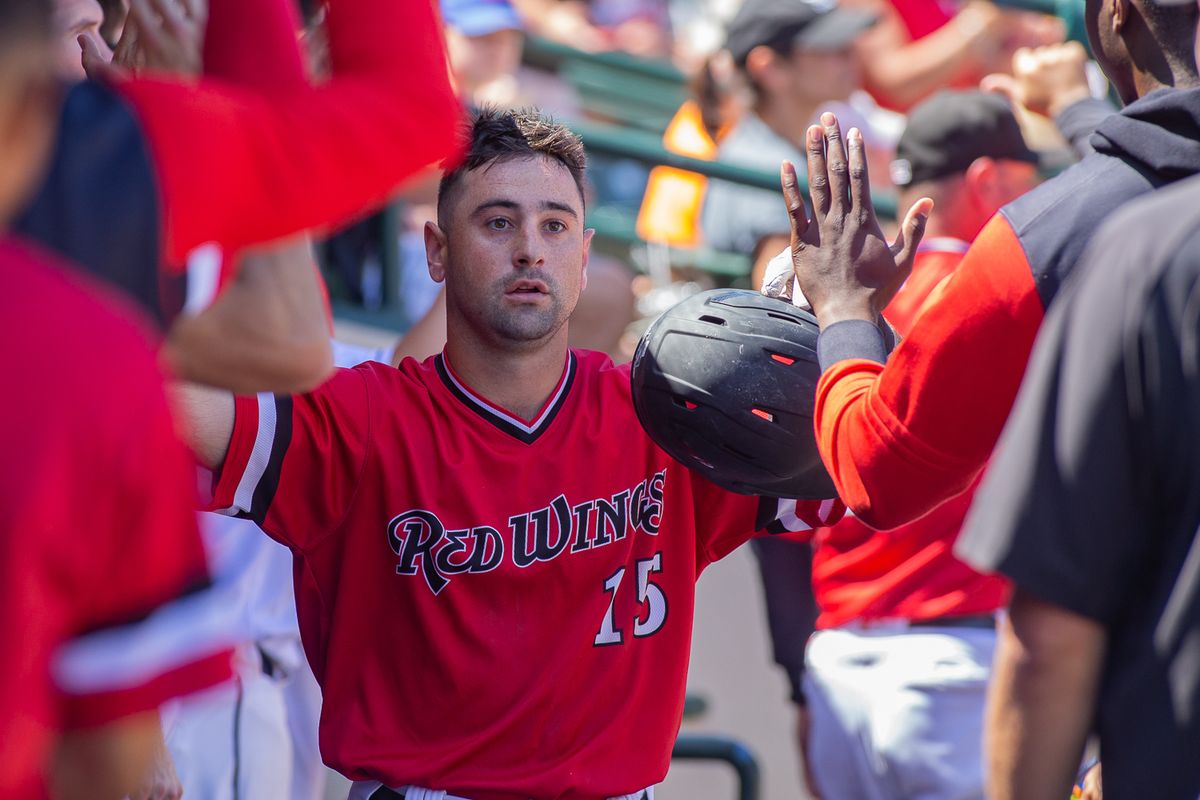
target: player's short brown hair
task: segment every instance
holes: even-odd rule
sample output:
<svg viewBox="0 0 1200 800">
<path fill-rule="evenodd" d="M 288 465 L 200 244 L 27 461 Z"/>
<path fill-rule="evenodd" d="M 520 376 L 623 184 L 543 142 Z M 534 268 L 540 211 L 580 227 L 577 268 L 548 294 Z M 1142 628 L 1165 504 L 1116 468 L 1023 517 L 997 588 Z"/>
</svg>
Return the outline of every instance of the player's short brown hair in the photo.
<svg viewBox="0 0 1200 800">
<path fill-rule="evenodd" d="M 565 126 L 533 109 L 503 110 L 483 106 L 472 113 L 461 129 L 466 151 L 461 160 L 447 167 L 439 184 L 438 197 L 438 215 L 440 225 L 446 221 L 445 211 L 456 187 L 465 173 L 495 163 L 518 159 L 531 159 L 540 156 L 556 160 L 568 169 L 578 188 L 583 202 L 586 160 L 581 139 Z"/>
</svg>

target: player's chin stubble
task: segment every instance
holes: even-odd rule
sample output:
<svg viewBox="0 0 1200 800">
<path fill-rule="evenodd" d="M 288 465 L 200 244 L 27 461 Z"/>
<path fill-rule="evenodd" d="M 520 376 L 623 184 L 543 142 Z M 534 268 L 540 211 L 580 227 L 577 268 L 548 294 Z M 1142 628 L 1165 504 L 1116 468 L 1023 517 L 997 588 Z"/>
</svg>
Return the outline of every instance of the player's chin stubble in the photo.
<svg viewBox="0 0 1200 800">
<path fill-rule="evenodd" d="M 537 276 L 550 287 L 549 302 L 541 306 L 525 305 L 516 306 L 504 301 L 508 286 L 506 281 L 497 282 L 492 295 L 494 299 L 485 309 L 488 326 L 501 337 L 510 341 L 527 342 L 543 339 L 558 330 L 566 319 L 562 311 L 562 302 L 556 285 L 543 277 Z"/>
</svg>

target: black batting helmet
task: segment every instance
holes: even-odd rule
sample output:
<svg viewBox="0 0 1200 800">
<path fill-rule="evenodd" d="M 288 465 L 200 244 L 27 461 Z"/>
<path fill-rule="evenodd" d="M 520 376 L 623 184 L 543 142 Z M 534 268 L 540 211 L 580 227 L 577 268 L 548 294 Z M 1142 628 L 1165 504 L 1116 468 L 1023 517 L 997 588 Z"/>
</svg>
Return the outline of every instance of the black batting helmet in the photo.
<svg viewBox="0 0 1200 800">
<path fill-rule="evenodd" d="M 698 293 L 672 307 L 651 325 L 639 343 L 631 366 L 632 399 L 640 421 L 651 438 L 672 457 L 726 489 L 744 494 L 801 499 L 824 499 L 836 496 L 836 490 L 820 458 L 813 429 L 813 406 L 820 370 L 816 353 L 818 326 L 814 316 L 786 302 L 749 291 L 716 289 Z"/>
</svg>

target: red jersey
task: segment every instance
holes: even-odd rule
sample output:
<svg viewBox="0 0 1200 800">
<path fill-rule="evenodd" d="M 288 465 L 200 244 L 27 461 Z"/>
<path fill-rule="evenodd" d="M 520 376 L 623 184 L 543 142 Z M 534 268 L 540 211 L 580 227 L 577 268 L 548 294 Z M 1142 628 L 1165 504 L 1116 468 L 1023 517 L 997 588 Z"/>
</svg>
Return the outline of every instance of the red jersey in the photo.
<svg viewBox="0 0 1200 800">
<path fill-rule="evenodd" d="M 832 527 L 819 530 L 814 537 L 813 590 L 821 612 L 816 625 L 820 629 L 838 626 L 855 619 L 896 619 L 923 620 L 993 612 L 1007 602 L 1009 584 L 1001 577 L 981 575 L 956 558 L 952 550 L 972 501 L 976 484 L 917 520 L 886 532 L 875 530 L 851 515 Z M 921 242 L 910 277 L 885 310 L 885 316 L 902 335 L 906 335 L 932 293 L 952 274 L 969 248 L 968 242 L 946 237 L 934 237 Z"/>
<path fill-rule="evenodd" d="M 935 289 L 953 273 L 969 248 L 969 243 L 950 237 L 935 237 L 921 242 L 910 276 L 885 309 L 886 318 L 902 335 L 906 335 L 921 310 Z"/>
<path fill-rule="evenodd" d="M 0 267 L 6 286 L 0 297 L 0 315 L 11 331 L 0 345 L 5 368 L 25 389 L 6 393 L 1 440 L 9 457 L 0 466 L 0 642 L 6 650 L 0 661 L 0 797 L 40 799 L 46 762 L 58 730 L 95 725 L 154 708 L 172 696 L 211 685 L 230 676 L 229 653 L 201 646 L 166 652 L 137 637 L 135 622 L 159 605 L 205 582 L 205 561 L 195 522 L 194 467 L 175 434 L 154 355 L 143 330 L 93 298 L 99 290 L 81 285 L 24 244 L 0 238 Z"/>
<path fill-rule="evenodd" d="M 421 363 L 407 359 L 398 369 L 373 362 L 343 371 L 308 396 L 238 398 L 234 434 L 215 491 L 214 507 L 248 516 L 295 552 L 297 604 L 304 646 L 324 693 L 320 738 L 324 761 L 352 779 L 433 788 L 479 800 L 611 797 L 640 790 L 664 779 L 681 717 L 697 575 L 769 523 L 800 529 L 840 517 L 840 502 L 770 502 L 726 492 L 674 462 L 642 432 L 632 405 L 628 371 L 597 352 L 571 351 L 558 387 L 534 420 L 522 420 L 473 393 L 440 354 Z"/>
</svg>

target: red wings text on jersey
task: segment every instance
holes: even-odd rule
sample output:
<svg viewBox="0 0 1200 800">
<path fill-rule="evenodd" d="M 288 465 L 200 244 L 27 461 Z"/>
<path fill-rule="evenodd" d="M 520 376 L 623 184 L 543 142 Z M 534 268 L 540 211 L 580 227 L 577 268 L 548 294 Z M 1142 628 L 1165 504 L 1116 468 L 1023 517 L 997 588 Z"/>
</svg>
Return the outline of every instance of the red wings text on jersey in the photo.
<svg viewBox="0 0 1200 800">
<path fill-rule="evenodd" d="M 520 419 L 474 394 L 441 356 L 395 369 L 375 362 L 341 372 L 315 392 L 305 396 L 238 398 L 234 437 L 215 492 L 214 508 L 251 517 L 295 552 L 298 609 L 306 651 L 324 690 L 321 747 L 326 761 L 352 779 L 430 787 L 481 800 L 539 797 L 606 798 L 639 790 L 664 778 L 683 705 L 696 579 L 707 564 L 724 556 L 760 529 L 817 527 L 841 516 L 841 503 L 771 502 L 727 493 L 672 461 L 644 435 L 631 405 L 628 373 L 600 353 L 570 352 L 560 383 L 534 421 Z"/>
</svg>

